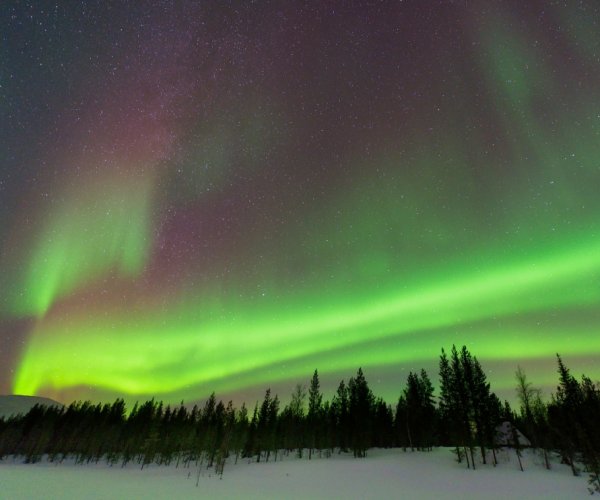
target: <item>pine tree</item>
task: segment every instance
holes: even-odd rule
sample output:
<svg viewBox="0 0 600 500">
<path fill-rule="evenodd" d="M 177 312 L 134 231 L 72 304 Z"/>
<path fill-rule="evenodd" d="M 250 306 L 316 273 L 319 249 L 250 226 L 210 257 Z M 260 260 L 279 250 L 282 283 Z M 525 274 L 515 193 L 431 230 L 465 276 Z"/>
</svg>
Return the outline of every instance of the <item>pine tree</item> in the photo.
<svg viewBox="0 0 600 500">
<path fill-rule="evenodd" d="M 270 417 L 270 411 L 272 402 L 271 397 L 271 391 L 269 387 L 265 393 L 264 399 L 259 411 L 257 429 L 257 438 L 256 442 L 257 446 L 257 462 L 260 462 L 262 451 L 267 449 Z"/>
<path fill-rule="evenodd" d="M 570 374 L 570 370 L 565 366 L 559 354 L 557 355 L 559 382 L 555 396 L 549 406 L 549 416 L 550 422 L 555 431 L 560 451 L 562 458 L 562 462 L 569 465 L 574 476 L 579 476 L 579 471 L 575 464 L 577 444 L 577 436 L 574 430 L 578 428 L 577 414 L 580 410 L 582 399 L 581 389 L 576 379 Z"/>
<path fill-rule="evenodd" d="M 476 357 L 472 356 L 467 347 L 463 346 L 459 354 L 455 346 L 452 346 L 450 361 L 443 349 L 440 358 L 440 407 L 439 411 L 441 423 L 442 440 L 447 439 L 455 444 L 457 459 L 460 463 L 464 455 L 467 462 L 467 467 L 476 467 L 474 453 L 475 444 L 479 445 L 483 463 L 486 464 L 486 446 L 494 447 L 495 427 L 498 421 L 499 415 L 497 398 L 490 392 L 490 385 L 483 370 Z"/>
<path fill-rule="evenodd" d="M 574 475 L 578 475 L 579 471 L 575 465 L 576 459 L 580 458 L 590 476 L 590 491 L 600 490 L 600 438 L 598 434 L 598 421 L 600 421 L 600 391 L 589 378 L 583 375 L 581 384 L 573 377 L 559 355 L 557 355 L 559 379 L 559 383 L 555 397 L 548 407 L 548 417 L 550 425 L 555 431 L 561 454 L 564 462 L 570 465 Z"/>
<path fill-rule="evenodd" d="M 292 434 L 294 442 L 294 446 L 297 450 L 298 458 L 302 458 L 302 453 L 304 446 L 304 429 L 306 392 L 306 387 L 301 384 L 297 384 L 295 391 L 292 397 L 291 412 L 291 418 Z"/>
<path fill-rule="evenodd" d="M 394 421 L 392 409 L 382 398 L 377 398 L 374 404 L 373 421 L 373 428 L 371 446 L 376 447 L 389 447 L 393 445 Z"/>
<path fill-rule="evenodd" d="M 483 464 L 487 464 L 486 457 L 486 446 L 488 446 L 491 429 L 495 428 L 499 422 L 494 419 L 495 415 L 493 406 L 492 394 L 490 390 L 490 385 L 484 372 L 476 357 L 472 357 L 472 377 L 473 377 L 471 398 L 474 411 L 473 415 L 474 419 L 477 441 L 480 449 Z"/>
<path fill-rule="evenodd" d="M 235 464 L 237 464 L 238 459 L 246 441 L 248 434 L 248 429 L 249 425 L 248 418 L 248 412 L 245 403 L 243 403 L 238 413 L 235 422 L 233 442 L 233 449 L 236 455 L 235 460 Z"/>
<path fill-rule="evenodd" d="M 347 452 L 349 443 L 348 439 L 350 432 L 349 401 L 348 390 L 343 380 L 341 380 L 334 396 L 332 403 L 332 411 L 335 415 L 336 427 L 337 431 L 335 440 L 339 449 L 339 453 Z"/>
<path fill-rule="evenodd" d="M 410 372 L 408 376 L 406 386 L 397 407 L 397 428 L 404 427 L 406 441 L 413 452 L 415 448 L 418 450 L 429 449 L 433 436 L 434 431 L 433 429 L 435 414 L 435 409 L 433 401 L 433 387 L 429 378 L 425 370 L 421 370 L 420 377 L 417 373 Z"/>
<path fill-rule="evenodd" d="M 459 463 L 463 460 L 459 447 L 459 441 L 457 415 L 454 410 L 458 404 L 455 398 L 455 393 L 453 389 L 453 379 L 452 370 L 445 350 L 442 347 L 439 363 L 439 377 L 440 385 L 439 408 L 439 416 L 440 422 L 439 426 L 440 438 L 441 443 L 447 445 L 454 444 L 456 447 L 455 452 Z"/>
<path fill-rule="evenodd" d="M 397 446 L 402 447 L 405 452 L 409 445 L 410 447 L 411 442 L 408 438 L 408 426 L 409 428 L 407 405 L 404 395 L 400 395 L 396 407 L 394 423 L 394 427 L 396 442 Z"/>
<path fill-rule="evenodd" d="M 337 417 L 336 408 L 332 402 L 326 401 L 323 405 L 324 435 L 323 437 L 324 441 L 324 446 L 326 449 L 326 457 L 330 458 L 333 453 L 335 448 L 337 445 Z"/>
<path fill-rule="evenodd" d="M 258 401 L 255 405 L 252 418 L 249 425 L 248 429 L 246 442 L 244 446 L 243 457 L 246 458 L 252 458 L 256 452 L 257 448 L 258 418 Z"/>
<path fill-rule="evenodd" d="M 222 433 L 216 458 L 215 473 L 219 475 L 222 478 L 226 461 L 229 455 L 230 448 L 233 440 L 236 421 L 236 412 L 232 401 L 229 401 L 223 415 L 223 422 Z"/>
<path fill-rule="evenodd" d="M 600 420 L 600 387 L 594 384 L 590 378 L 582 375 L 581 389 L 582 397 L 582 405 L 577 415 L 580 422 L 579 430 L 580 436 L 580 447 L 582 454 L 582 459 L 589 474 L 590 492 L 594 491 L 600 493 L 600 437 L 598 431 L 598 423 Z"/>
<path fill-rule="evenodd" d="M 320 391 L 320 384 L 317 370 L 315 370 L 310 383 L 309 392 L 309 404 L 307 417 L 307 421 L 309 436 L 309 461 L 311 458 L 313 449 L 317 447 L 321 420 L 322 399 L 322 395 Z"/>
<path fill-rule="evenodd" d="M 207 442 L 206 451 L 208 455 L 207 465 L 207 469 L 213 466 L 218 452 L 221 447 L 224 434 L 226 409 L 222 401 L 219 401 L 214 408 L 212 416 L 208 422 L 205 432 L 207 433 Z"/>
<path fill-rule="evenodd" d="M 428 375 L 424 369 L 421 369 L 419 382 L 421 395 L 421 413 L 422 423 L 421 427 L 422 431 L 422 447 L 425 447 L 431 451 L 435 438 L 435 428 L 437 417 L 434 399 L 434 388 Z"/>
<path fill-rule="evenodd" d="M 473 440 L 471 422 L 472 409 L 469 394 L 468 380 L 472 372 L 465 373 L 465 366 L 470 367 L 469 363 L 465 359 L 461 360 L 455 346 L 453 346 L 451 352 L 451 388 L 455 405 L 453 410 L 456 414 L 457 430 L 460 444 L 464 450 L 468 468 L 471 467 L 475 468 L 473 447 Z"/>
<path fill-rule="evenodd" d="M 266 460 L 268 462 L 271 452 L 274 451 L 276 452 L 276 432 L 277 420 L 279 409 L 279 399 L 276 394 L 271 400 L 268 410 L 268 415 L 266 433 L 266 447 L 267 451 Z"/>
<path fill-rule="evenodd" d="M 351 424 L 352 444 L 354 456 L 359 458 L 366 457 L 366 452 L 370 444 L 371 432 L 371 420 L 374 398 L 361 368 L 359 367 L 356 378 L 351 378 L 349 382 L 349 393 L 350 391 L 349 405 Z"/>
</svg>

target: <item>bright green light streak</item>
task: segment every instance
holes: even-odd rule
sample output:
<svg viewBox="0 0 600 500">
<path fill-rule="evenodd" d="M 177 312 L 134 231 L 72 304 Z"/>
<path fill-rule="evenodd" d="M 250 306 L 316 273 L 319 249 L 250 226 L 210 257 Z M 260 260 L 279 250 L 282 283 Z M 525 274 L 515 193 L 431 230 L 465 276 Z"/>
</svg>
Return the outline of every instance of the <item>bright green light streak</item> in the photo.
<svg viewBox="0 0 600 500">
<path fill-rule="evenodd" d="M 559 253 L 506 267 L 432 283 L 428 286 L 375 299 L 367 293 L 347 308 L 320 308 L 310 312 L 300 303 L 295 310 L 282 308 L 276 304 L 258 311 L 251 307 L 232 316 L 196 323 L 194 313 L 183 314 L 175 308 L 163 317 L 119 318 L 112 326 L 100 317 L 82 321 L 49 323 L 41 322 L 30 341 L 15 379 L 14 393 L 33 394 L 45 387 L 62 388 L 80 385 L 91 385 L 131 394 L 146 393 L 173 395 L 193 385 L 213 383 L 216 390 L 224 380 L 252 370 L 258 371 L 252 380 L 237 381 L 241 385 L 248 385 L 265 377 L 261 369 L 278 362 L 319 355 L 325 352 L 389 338 L 401 338 L 422 331 L 467 325 L 481 319 L 540 310 L 599 303 L 600 288 L 587 285 L 586 280 L 600 277 L 600 241 Z M 406 346 L 401 339 L 395 349 L 382 351 L 373 346 L 370 363 L 389 364 L 407 359 Z M 517 354 L 501 335 L 487 341 L 489 354 L 495 349 L 498 355 Z M 532 342 L 527 345 L 527 356 L 548 355 L 548 345 Z M 331 366 L 353 368 L 356 357 L 340 354 L 334 364 L 321 368 L 326 371 Z M 574 344 L 558 337 L 552 349 Z M 441 337 L 434 352 L 446 341 Z"/>
<path fill-rule="evenodd" d="M 108 182 L 95 181 L 92 189 L 70 190 L 57 208 L 49 213 L 27 259 L 21 278 L 17 280 L 11 293 L 13 306 L 11 312 L 15 315 L 30 315 L 43 316 L 55 301 L 83 286 L 114 270 L 125 276 L 135 275 L 141 271 L 146 260 L 150 243 L 149 237 L 151 192 L 152 184 L 149 178 L 135 179 L 115 179 Z"/>
</svg>

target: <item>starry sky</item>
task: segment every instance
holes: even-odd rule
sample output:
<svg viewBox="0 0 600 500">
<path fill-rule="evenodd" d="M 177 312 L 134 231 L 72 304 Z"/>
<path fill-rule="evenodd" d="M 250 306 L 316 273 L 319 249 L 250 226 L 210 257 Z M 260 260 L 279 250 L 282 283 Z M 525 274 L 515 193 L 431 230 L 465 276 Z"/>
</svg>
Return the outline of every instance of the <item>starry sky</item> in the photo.
<svg viewBox="0 0 600 500">
<path fill-rule="evenodd" d="M 269 385 L 284 398 L 318 367 L 326 397 L 361 365 L 375 393 L 394 402 L 410 370 L 426 367 L 436 380 L 440 347 L 466 344 L 482 363 L 496 393 L 513 400 L 517 364 L 548 397 L 556 383 L 555 352 L 575 371 L 600 380 L 600 5 L 594 1 L 183 1 L 95 2 L 8 1 L 0 9 L 0 392 L 43 395 L 67 402 L 75 398 L 136 400 L 154 396 L 167 402 L 201 400 L 214 390 L 219 397 L 253 401 Z"/>
</svg>

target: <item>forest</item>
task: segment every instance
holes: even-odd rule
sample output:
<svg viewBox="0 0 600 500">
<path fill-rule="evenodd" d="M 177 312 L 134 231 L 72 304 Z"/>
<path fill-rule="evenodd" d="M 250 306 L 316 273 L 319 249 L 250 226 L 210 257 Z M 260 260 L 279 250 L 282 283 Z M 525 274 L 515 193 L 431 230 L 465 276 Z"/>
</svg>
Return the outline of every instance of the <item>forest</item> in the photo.
<svg viewBox="0 0 600 500">
<path fill-rule="evenodd" d="M 538 450 L 546 467 L 551 468 L 550 456 L 554 454 L 576 474 L 588 473 L 591 490 L 600 491 L 600 386 L 584 375 L 577 381 L 557 354 L 558 385 L 549 402 L 542 401 L 540 390 L 535 388 L 520 367 L 515 374 L 515 387 L 520 408 L 514 410 L 507 401 L 502 402 L 492 391 L 484 370 L 465 345 L 459 351 L 454 345 L 449 354 L 442 349 L 439 361 L 439 386 L 437 394 L 426 370 L 409 373 L 395 408 L 373 393 L 361 368 L 346 382 L 341 380 L 331 401 L 324 400 L 316 369 L 308 387 L 297 384 L 287 405 L 281 408 L 279 397 L 267 388 L 263 400 L 250 409 L 244 404 L 236 409 L 231 401 L 226 404 L 211 394 L 202 407 L 170 406 L 154 400 L 135 405 L 129 412 L 122 398 L 110 404 L 94 404 L 88 401 L 71 403 L 68 407 L 35 406 L 26 414 L 0 420 L 0 459 L 9 456 L 21 457 L 25 463 L 35 463 L 45 457 L 52 462 L 61 462 L 67 458 L 83 463 L 105 461 L 111 465 L 139 464 L 141 468 L 151 464 L 212 468 L 222 476 L 227 460 L 276 461 L 281 453 L 311 459 L 315 456 L 328 457 L 335 453 L 352 453 L 355 458 L 366 458 L 371 447 L 399 447 L 407 451 L 425 452 L 437 446 L 451 447 L 457 461 L 472 469 L 490 462 L 496 465 L 496 449 L 510 445 L 518 456 L 525 445 Z M 507 421 L 511 432 L 508 440 L 499 438 L 498 427 Z"/>
</svg>

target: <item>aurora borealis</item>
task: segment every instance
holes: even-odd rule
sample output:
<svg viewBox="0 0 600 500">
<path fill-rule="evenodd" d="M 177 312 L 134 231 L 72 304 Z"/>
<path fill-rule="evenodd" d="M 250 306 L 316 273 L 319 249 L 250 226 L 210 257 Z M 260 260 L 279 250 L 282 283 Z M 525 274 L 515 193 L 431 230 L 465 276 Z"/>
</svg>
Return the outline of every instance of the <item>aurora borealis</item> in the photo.
<svg viewBox="0 0 600 500">
<path fill-rule="evenodd" d="M 517 364 L 549 395 L 555 382 L 555 352 L 575 371 L 600 380 L 600 8 L 595 2 L 305 2 L 184 2 L 80 3 L 75 7 L 52 2 L 8 2 L 1 4 L 0 114 L 0 357 L 3 392 L 43 395 L 61 400 L 156 397 L 171 402 L 202 399 L 212 392 L 250 401 L 270 385 L 284 397 L 318 367 L 326 393 L 362 366 L 376 394 L 395 400 L 409 371 L 425 367 L 435 375 L 440 347 L 466 343 L 482 362 L 495 391 L 511 400 Z"/>
</svg>

